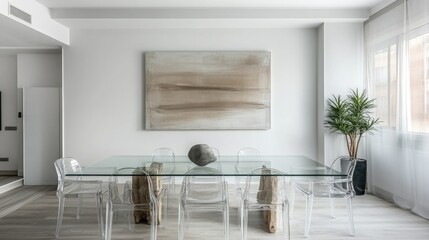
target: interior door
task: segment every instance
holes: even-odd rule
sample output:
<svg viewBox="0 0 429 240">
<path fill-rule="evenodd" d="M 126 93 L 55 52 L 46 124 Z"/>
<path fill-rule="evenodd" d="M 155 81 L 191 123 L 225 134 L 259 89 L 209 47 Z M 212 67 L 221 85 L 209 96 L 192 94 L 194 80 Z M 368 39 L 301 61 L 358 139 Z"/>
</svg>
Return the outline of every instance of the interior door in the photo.
<svg viewBox="0 0 429 240">
<path fill-rule="evenodd" d="M 24 185 L 55 185 L 57 181 L 54 165 L 54 161 L 60 157 L 60 88 L 25 88 L 23 92 L 23 132 L 24 144 L 23 148 L 24 168 Z"/>
</svg>

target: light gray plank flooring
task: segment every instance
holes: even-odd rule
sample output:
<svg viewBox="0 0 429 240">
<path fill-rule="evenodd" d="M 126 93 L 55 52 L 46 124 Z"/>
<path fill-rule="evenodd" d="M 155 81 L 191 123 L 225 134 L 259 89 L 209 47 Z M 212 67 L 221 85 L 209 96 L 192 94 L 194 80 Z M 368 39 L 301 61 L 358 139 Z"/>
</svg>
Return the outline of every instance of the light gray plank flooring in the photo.
<svg viewBox="0 0 429 240">
<path fill-rule="evenodd" d="M 56 188 L 52 186 L 21 186 L 23 187 L 16 188 L 2 194 L 0 194 L 0 219 L 17 210 L 29 203 L 30 203 L 45 195 L 49 191 L 53 191 L 51 190 Z"/>
<path fill-rule="evenodd" d="M 348 239 L 353 240 L 362 240 L 375 239 L 379 240 L 402 239 L 425 240 L 429 239 L 429 221 L 397 207 L 390 203 L 371 195 L 356 196 L 353 203 L 355 217 L 356 237 L 349 236 L 348 223 L 345 205 L 341 200 L 336 202 L 336 213 L 337 217 L 333 219 L 329 217 L 329 201 L 322 199 L 315 199 L 312 224 L 309 239 L 338 240 Z M 1 195 L 0 196 L 0 205 L 4 211 L 9 208 L 16 208 L 0 219 L 0 239 L 16 240 L 21 239 L 54 239 L 57 213 L 57 198 L 55 194 L 55 187 L 24 186 Z M 84 200 L 81 219 L 75 220 L 75 200 L 66 201 L 66 207 L 60 239 L 102 239 L 99 235 L 95 207 L 95 200 Z M 213 212 L 191 214 L 191 220 L 185 230 L 185 239 L 223 239 L 223 233 L 221 213 Z M 138 224 L 132 232 L 128 230 L 125 216 L 119 214 L 113 223 L 113 239 L 148 239 L 148 225 Z M 306 239 L 303 237 L 305 204 L 303 198 L 297 195 L 296 206 L 291 224 L 291 239 Z M 282 239 L 281 231 L 275 234 L 267 233 L 262 226 L 260 214 L 252 213 L 249 219 L 249 239 Z M 158 239 L 176 239 L 177 231 L 177 207 L 172 204 L 169 213 L 169 219 L 158 228 Z M 230 226 L 230 239 L 240 239 L 240 232 L 238 223 L 236 199 L 231 196 Z M 10 203 L 14 197 L 18 206 Z"/>
</svg>

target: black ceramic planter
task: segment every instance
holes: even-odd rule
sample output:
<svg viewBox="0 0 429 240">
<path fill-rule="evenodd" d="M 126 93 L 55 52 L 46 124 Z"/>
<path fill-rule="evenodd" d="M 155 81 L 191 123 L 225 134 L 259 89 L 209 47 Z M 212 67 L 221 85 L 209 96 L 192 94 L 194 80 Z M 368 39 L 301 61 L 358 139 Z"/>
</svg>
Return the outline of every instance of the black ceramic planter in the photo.
<svg viewBox="0 0 429 240">
<path fill-rule="evenodd" d="M 364 159 L 358 159 L 356 165 L 353 177 L 353 185 L 356 195 L 364 195 L 365 193 L 366 184 L 367 166 L 367 161 Z M 345 172 L 349 165 L 348 161 L 350 161 L 350 157 L 345 157 L 341 159 L 341 166 L 342 172 Z M 346 187 L 345 183 L 342 187 Z"/>
<path fill-rule="evenodd" d="M 366 184 L 367 168 L 367 160 L 363 159 L 358 159 L 357 162 L 354 173 L 353 178 L 353 186 L 356 193 L 356 195 L 364 195 L 365 193 Z"/>
</svg>

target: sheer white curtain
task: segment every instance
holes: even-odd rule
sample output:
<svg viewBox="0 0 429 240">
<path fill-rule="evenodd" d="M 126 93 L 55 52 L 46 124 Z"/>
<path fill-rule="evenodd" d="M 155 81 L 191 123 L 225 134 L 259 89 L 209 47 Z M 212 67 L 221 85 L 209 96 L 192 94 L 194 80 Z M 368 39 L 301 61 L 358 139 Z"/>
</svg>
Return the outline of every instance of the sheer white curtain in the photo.
<svg viewBox="0 0 429 240">
<path fill-rule="evenodd" d="M 371 96 L 376 98 L 376 104 L 375 115 L 381 118 L 382 122 L 378 127 L 379 131 L 367 138 L 367 157 L 369 161 L 369 190 L 376 195 L 392 201 L 398 205 L 426 218 L 429 218 L 429 74 L 429 0 L 398 0 L 365 23 L 366 60 L 368 88 Z"/>
</svg>

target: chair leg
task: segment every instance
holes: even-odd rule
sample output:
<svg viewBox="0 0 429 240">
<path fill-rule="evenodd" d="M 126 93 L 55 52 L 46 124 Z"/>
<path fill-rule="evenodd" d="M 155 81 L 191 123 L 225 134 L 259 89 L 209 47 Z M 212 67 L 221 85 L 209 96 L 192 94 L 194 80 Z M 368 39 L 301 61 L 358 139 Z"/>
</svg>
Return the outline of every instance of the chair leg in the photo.
<svg viewBox="0 0 429 240">
<path fill-rule="evenodd" d="M 97 196 L 97 214 L 99 227 L 100 233 L 103 238 L 104 235 L 104 229 L 103 214 L 102 209 L 103 199 L 102 194 L 101 194 Z"/>
<path fill-rule="evenodd" d="M 307 195 L 306 200 L 306 214 L 305 231 L 304 236 L 307 237 L 309 236 L 309 233 L 311 221 L 312 212 L 313 202 L 313 195 Z"/>
<path fill-rule="evenodd" d="M 169 199 L 167 198 L 171 197 L 170 190 L 170 186 L 168 186 L 163 193 L 162 213 L 160 214 L 164 215 L 164 219 L 162 220 L 167 221 L 168 219 L 168 207 Z"/>
<path fill-rule="evenodd" d="M 183 240 L 184 238 L 184 227 L 185 215 L 184 210 L 181 203 L 179 203 L 178 214 L 178 240 Z"/>
<path fill-rule="evenodd" d="M 242 240 L 247 240 L 248 234 L 248 209 L 247 209 L 244 207 L 242 207 L 243 211 L 242 212 Z"/>
<path fill-rule="evenodd" d="M 347 203 L 346 203 L 347 205 L 348 215 L 350 226 L 350 233 L 352 236 L 356 236 L 355 235 L 354 221 L 353 214 L 352 204 L 352 200 L 351 198 L 347 198 Z"/>
<path fill-rule="evenodd" d="M 293 181 L 291 179 L 290 186 L 290 191 L 289 208 L 289 218 L 292 219 L 293 217 L 294 208 L 295 198 L 296 197 L 295 194 L 296 194 L 295 191 L 295 185 Z"/>
<path fill-rule="evenodd" d="M 127 214 L 128 227 L 129 231 L 133 231 L 134 229 L 134 224 L 135 226 L 134 221 L 135 221 L 134 218 L 134 211 L 132 210 L 130 211 L 128 211 Z"/>
<path fill-rule="evenodd" d="M 282 209 L 282 213 L 283 213 L 282 217 L 283 223 L 284 239 L 286 240 L 290 240 L 290 232 L 289 215 L 289 204 L 283 204 Z"/>
<path fill-rule="evenodd" d="M 165 193 L 166 197 L 165 196 L 166 202 L 165 206 L 163 210 L 165 215 L 164 220 L 166 224 L 167 222 L 169 217 L 168 210 L 169 208 L 168 203 L 171 203 L 169 204 L 176 202 L 176 203 L 178 202 L 176 198 L 176 193 L 175 178 L 173 175 L 171 178 L 171 187 L 172 193 Z M 169 200 L 167 199 L 170 198 Z M 172 200 L 173 198 L 173 202 Z M 180 192 L 180 189 L 179 190 Z"/>
<path fill-rule="evenodd" d="M 240 225 L 241 239 L 244 240 L 244 220 L 243 216 L 244 212 L 244 204 L 241 200 L 240 204 L 240 208 L 238 209 L 239 213 L 239 218 L 240 216 L 239 222 L 240 220 Z"/>
<path fill-rule="evenodd" d="M 58 238 L 59 236 L 60 229 L 62 224 L 64 209 L 65 198 L 61 197 L 58 198 L 59 202 L 58 207 L 58 212 L 57 223 L 55 237 Z"/>
<path fill-rule="evenodd" d="M 80 219 L 80 215 L 82 204 L 82 196 L 81 198 L 80 194 L 78 194 L 78 201 L 77 206 L 76 219 L 80 220 L 78 219 Z"/>
<path fill-rule="evenodd" d="M 225 240 L 229 240 L 229 205 L 227 202 L 224 210 L 224 230 Z"/>
<path fill-rule="evenodd" d="M 237 190 L 236 192 L 236 196 L 238 200 L 237 203 L 237 217 L 238 215 L 237 222 L 238 226 L 242 227 L 241 226 L 241 216 L 242 212 L 241 207 L 242 203 L 241 198 L 242 200 L 242 195 L 240 190 Z"/>
<path fill-rule="evenodd" d="M 111 240 L 112 225 L 113 219 L 113 210 L 109 203 L 107 203 L 106 206 L 106 224 L 105 235 L 105 240 Z"/>
<path fill-rule="evenodd" d="M 157 232 L 158 218 L 157 204 L 156 203 L 152 203 L 151 206 L 152 210 L 151 219 L 150 234 L 150 239 L 152 240 L 156 240 L 157 236 Z"/>
</svg>

